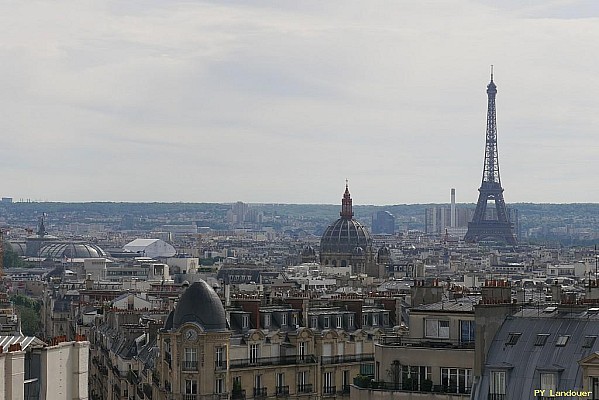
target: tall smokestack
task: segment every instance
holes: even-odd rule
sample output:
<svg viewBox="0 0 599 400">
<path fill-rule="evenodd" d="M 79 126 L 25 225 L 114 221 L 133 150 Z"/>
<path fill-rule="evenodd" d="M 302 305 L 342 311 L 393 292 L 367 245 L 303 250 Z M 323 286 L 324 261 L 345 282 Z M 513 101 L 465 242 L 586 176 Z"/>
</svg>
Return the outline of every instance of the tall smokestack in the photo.
<svg viewBox="0 0 599 400">
<path fill-rule="evenodd" d="M 456 225 L 456 216 L 455 197 L 455 188 L 451 188 L 451 199 L 450 218 L 450 227 L 455 229 Z"/>
</svg>

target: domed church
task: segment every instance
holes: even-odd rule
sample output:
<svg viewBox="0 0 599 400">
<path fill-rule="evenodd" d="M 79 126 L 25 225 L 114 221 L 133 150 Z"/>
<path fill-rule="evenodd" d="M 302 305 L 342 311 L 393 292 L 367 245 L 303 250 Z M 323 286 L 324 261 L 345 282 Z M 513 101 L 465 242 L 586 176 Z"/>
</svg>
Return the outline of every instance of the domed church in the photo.
<svg viewBox="0 0 599 400">
<path fill-rule="evenodd" d="M 320 261 L 321 265 L 331 267 L 342 267 L 351 266 L 351 274 L 367 274 L 371 276 L 380 276 L 384 266 L 379 267 L 376 262 L 375 257 L 376 253 L 373 249 L 372 239 L 367 229 L 359 222 L 353 219 L 354 214 L 353 212 L 352 201 L 347 183 L 342 200 L 342 205 L 340 214 L 340 218 L 328 226 L 321 238 L 320 247 Z"/>
</svg>

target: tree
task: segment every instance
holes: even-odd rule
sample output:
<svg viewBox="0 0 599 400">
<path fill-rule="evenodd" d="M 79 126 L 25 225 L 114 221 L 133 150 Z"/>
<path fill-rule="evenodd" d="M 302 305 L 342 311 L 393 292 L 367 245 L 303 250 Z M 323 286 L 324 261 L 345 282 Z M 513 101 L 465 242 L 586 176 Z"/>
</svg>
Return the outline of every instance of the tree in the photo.
<svg viewBox="0 0 599 400">
<path fill-rule="evenodd" d="M 31 298 L 20 294 L 11 296 L 10 298 L 15 306 L 21 322 L 21 330 L 25 336 L 35 336 L 39 333 L 41 324 L 41 314 L 40 312 L 41 306 L 39 302 Z"/>
<path fill-rule="evenodd" d="M 28 265 L 12 248 L 8 242 L 4 242 L 3 245 L 4 252 L 3 257 L 3 262 L 4 268 L 13 268 L 24 267 Z"/>
</svg>

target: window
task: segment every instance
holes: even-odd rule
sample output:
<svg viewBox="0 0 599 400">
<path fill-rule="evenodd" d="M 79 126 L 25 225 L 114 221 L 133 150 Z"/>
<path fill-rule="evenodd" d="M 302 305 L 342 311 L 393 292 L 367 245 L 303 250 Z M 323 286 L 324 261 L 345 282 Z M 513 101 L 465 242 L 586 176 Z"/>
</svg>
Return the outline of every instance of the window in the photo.
<svg viewBox="0 0 599 400">
<path fill-rule="evenodd" d="M 333 385 L 333 379 L 332 372 L 325 372 L 323 376 L 323 393 L 326 394 L 331 394 L 335 392 L 335 388 Z"/>
<path fill-rule="evenodd" d="M 298 356 L 301 358 L 299 359 L 303 359 L 307 353 L 307 343 L 302 341 L 298 343 Z"/>
<path fill-rule="evenodd" d="M 471 388 L 472 384 L 472 369 L 445 368 L 441 368 L 441 380 L 444 390 L 450 393 L 470 393 Z"/>
<path fill-rule="evenodd" d="M 537 346 L 544 346 L 549 336 L 549 334 L 537 334 L 536 339 L 534 345 Z"/>
<path fill-rule="evenodd" d="M 378 326 L 379 316 L 378 314 L 373 314 L 372 317 L 372 325 L 374 326 Z"/>
<path fill-rule="evenodd" d="M 294 313 L 292 316 L 292 325 L 297 326 L 298 324 L 298 315 Z"/>
<path fill-rule="evenodd" d="M 510 333 L 506 342 L 506 345 L 515 345 L 518 341 L 522 334 L 520 333 Z"/>
<path fill-rule="evenodd" d="M 297 375 L 297 392 L 300 393 L 308 393 L 312 392 L 312 389 L 310 383 L 309 385 L 308 371 L 300 371 Z"/>
<path fill-rule="evenodd" d="M 195 348 L 184 348 L 183 360 L 183 364 L 182 367 L 184 371 L 193 371 L 197 370 L 198 366 L 197 349 Z"/>
<path fill-rule="evenodd" d="M 324 316 L 324 328 L 329 328 L 330 326 L 330 322 L 329 324 L 330 319 L 327 315 L 325 318 Z"/>
<path fill-rule="evenodd" d="M 398 372 L 401 374 L 401 390 L 409 390 L 413 391 L 422 389 L 423 382 L 426 380 L 431 380 L 431 366 L 418 366 L 400 365 L 397 363 L 395 368 L 399 370 Z M 395 380 L 399 378 L 394 378 Z"/>
<path fill-rule="evenodd" d="M 300 385 L 307 384 L 308 382 L 308 375 L 307 371 L 302 371 L 298 372 L 298 384 Z"/>
<path fill-rule="evenodd" d="M 242 328 L 248 328 L 249 326 L 249 316 L 245 315 L 243 315 L 242 318 Z"/>
<path fill-rule="evenodd" d="M 282 326 L 286 326 L 288 322 L 288 315 L 285 313 L 284 312 L 281 316 L 281 324 Z"/>
<path fill-rule="evenodd" d="M 506 371 L 492 371 L 491 376 L 489 392 L 490 395 L 506 395 Z M 491 396 L 490 399 L 494 399 Z"/>
<path fill-rule="evenodd" d="M 449 339 L 449 320 L 427 319 L 425 321 L 425 333 L 426 337 L 435 338 L 442 338 Z"/>
<path fill-rule="evenodd" d="M 256 394 L 257 390 L 262 388 L 262 375 L 258 374 L 259 375 L 255 375 L 254 380 L 254 391 Z"/>
<path fill-rule="evenodd" d="M 599 378 L 595 376 L 589 376 L 589 384 L 588 389 L 593 392 L 592 399 L 595 400 L 599 398 Z"/>
<path fill-rule="evenodd" d="M 363 375 L 374 376 L 375 371 L 374 368 L 374 363 L 362 363 L 360 366 L 360 374 Z"/>
<path fill-rule="evenodd" d="M 276 373 L 275 378 L 276 385 L 275 389 L 277 395 L 287 395 L 289 394 L 289 390 L 288 386 L 285 386 L 285 378 L 284 373 Z"/>
<path fill-rule="evenodd" d="M 220 394 L 225 393 L 224 381 L 223 378 L 216 378 L 215 381 L 215 392 L 216 394 Z"/>
<path fill-rule="evenodd" d="M 570 336 L 568 335 L 562 335 L 560 336 L 559 336 L 556 342 L 556 346 L 561 347 L 565 346 L 568 341 Z"/>
<path fill-rule="evenodd" d="M 185 394 L 188 395 L 197 395 L 198 393 L 197 386 L 197 382 L 196 380 L 192 380 L 186 379 L 185 382 Z"/>
<path fill-rule="evenodd" d="M 367 326 L 368 324 L 368 314 L 364 314 L 362 318 L 362 324 L 363 326 Z"/>
<path fill-rule="evenodd" d="M 348 329 L 350 329 L 354 327 L 354 315 L 349 315 L 348 318 Z"/>
<path fill-rule="evenodd" d="M 250 344 L 249 351 L 250 354 L 249 355 L 250 363 L 256 363 L 259 357 L 259 344 Z"/>
<path fill-rule="evenodd" d="M 284 373 L 277 373 L 276 376 L 276 385 L 277 387 L 281 387 L 285 385 Z"/>
<path fill-rule="evenodd" d="M 271 324 L 271 315 L 269 314 L 265 314 L 264 317 L 264 326 L 265 328 L 269 328 Z"/>
<path fill-rule="evenodd" d="M 311 317 L 311 327 L 313 328 L 317 328 L 318 326 L 318 321 L 317 317 Z"/>
<path fill-rule="evenodd" d="M 550 393 L 556 391 L 556 377 L 554 373 L 541 373 L 540 376 L 540 389 L 542 390 L 546 390 Z"/>
<path fill-rule="evenodd" d="M 226 365 L 225 362 L 225 351 L 224 347 L 216 347 L 215 350 L 215 366 L 218 367 L 222 367 Z"/>
<path fill-rule="evenodd" d="M 336 328 L 342 328 L 342 316 L 337 316 L 336 319 Z"/>
<path fill-rule="evenodd" d="M 475 341 L 475 322 L 471 320 L 460 320 L 460 341 L 463 343 L 470 343 Z"/>
<path fill-rule="evenodd" d="M 598 336 L 585 336 L 585 338 L 582 347 L 585 348 L 592 348 L 597 337 Z"/>
</svg>

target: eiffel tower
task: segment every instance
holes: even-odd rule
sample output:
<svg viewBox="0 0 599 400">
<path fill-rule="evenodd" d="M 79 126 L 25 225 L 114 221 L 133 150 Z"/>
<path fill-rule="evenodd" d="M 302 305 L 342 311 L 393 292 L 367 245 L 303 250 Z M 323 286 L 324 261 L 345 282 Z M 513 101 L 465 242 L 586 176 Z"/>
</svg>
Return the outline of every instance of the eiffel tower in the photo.
<svg viewBox="0 0 599 400">
<path fill-rule="evenodd" d="M 503 195 L 504 190 L 501 185 L 497 146 L 496 109 L 495 100 L 497 92 L 496 86 L 493 80 L 493 70 L 491 66 L 491 80 L 487 86 L 488 104 L 486 137 L 485 154 L 482 181 L 479 191 L 478 201 L 472 221 L 468 225 L 468 230 L 464 238 L 465 242 L 474 243 L 483 240 L 493 240 L 505 243 L 509 245 L 517 245 L 513 230 L 513 224 L 509 222 Z M 492 215 L 487 214 L 487 207 L 489 202 L 494 203 L 496 213 Z"/>
</svg>

